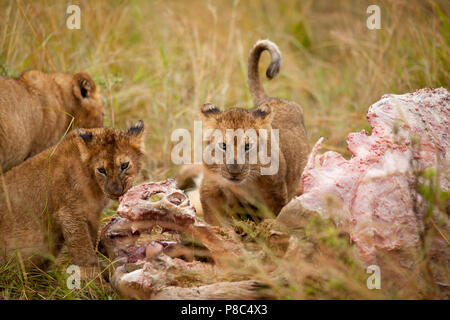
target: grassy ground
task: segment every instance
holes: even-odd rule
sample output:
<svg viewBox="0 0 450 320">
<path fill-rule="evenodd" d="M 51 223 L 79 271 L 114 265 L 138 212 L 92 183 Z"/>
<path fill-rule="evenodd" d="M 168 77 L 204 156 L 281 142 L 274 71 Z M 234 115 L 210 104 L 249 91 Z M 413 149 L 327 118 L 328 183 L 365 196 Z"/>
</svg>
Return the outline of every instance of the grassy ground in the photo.
<svg viewBox="0 0 450 320">
<path fill-rule="evenodd" d="M 268 38 L 278 43 L 283 55 L 281 74 L 271 82 L 263 81 L 269 95 L 295 100 L 304 107 L 310 143 L 314 143 L 321 135 L 327 138 L 325 147 L 348 155 L 345 139 L 349 131 L 369 130 L 365 115 L 368 107 L 386 93 L 405 93 L 424 87 L 450 87 L 450 3 L 446 1 L 376 1 L 381 9 L 381 30 L 369 30 L 366 26 L 366 9 L 373 1 L 208 1 L 72 1 L 81 7 L 81 30 L 66 29 L 66 1 L 42 1 L 6 0 L 0 3 L 0 73 L 15 76 L 28 69 L 74 72 L 85 71 L 91 74 L 100 85 L 106 106 L 106 124 L 123 129 L 137 119 L 143 119 L 148 129 L 146 138 L 147 156 L 141 180 L 157 180 L 175 176 L 179 168 L 170 162 L 171 146 L 170 135 L 175 128 L 193 128 L 193 120 L 198 118 L 199 106 L 208 101 L 222 107 L 253 105 L 246 84 L 248 52 L 257 39 Z M 57 298 L 117 298 L 113 292 L 92 284 L 82 291 L 68 292 L 61 272 L 27 274 L 21 271 L 20 265 L 12 264 L 0 270 L 0 298 L 48 299 Z M 341 283 L 347 283 L 348 267 L 340 264 L 332 267 L 339 276 L 320 292 L 312 287 L 297 294 L 297 286 L 278 294 L 282 298 L 322 297 L 346 297 L 375 298 L 379 296 L 361 287 L 343 288 Z M 261 69 L 268 64 L 269 56 L 263 56 Z M 353 279 L 364 276 L 355 271 Z M 293 266 L 285 265 L 286 271 Z M 336 296 L 328 292 L 339 292 Z"/>
</svg>

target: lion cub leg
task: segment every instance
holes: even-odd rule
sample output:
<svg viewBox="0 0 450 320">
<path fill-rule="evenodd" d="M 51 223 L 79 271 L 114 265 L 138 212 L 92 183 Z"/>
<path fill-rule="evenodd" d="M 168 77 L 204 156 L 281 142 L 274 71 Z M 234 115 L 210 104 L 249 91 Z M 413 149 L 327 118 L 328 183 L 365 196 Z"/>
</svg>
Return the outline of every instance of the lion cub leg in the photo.
<svg viewBox="0 0 450 320">
<path fill-rule="evenodd" d="M 261 188 L 262 194 L 266 205 L 269 210 L 276 216 L 278 215 L 281 210 L 288 202 L 288 191 L 286 182 L 281 182 L 277 183 L 273 181 L 269 183 L 265 182 L 265 188 Z"/>
<path fill-rule="evenodd" d="M 209 184 L 202 184 L 200 191 L 200 199 L 202 207 L 203 215 L 206 222 L 213 225 L 221 225 L 224 217 L 222 215 L 223 207 L 225 204 L 226 200 L 225 196 L 218 186 L 213 183 Z"/>
<path fill-rule="evenodd" d="M 92 239 L 91 233 L 86 215 L 82 213 L 74 212 L 64 207 L 57 212 L 57 219 L 61 227 L 63 236 L 69 252 L 71 256 L 73 263 L 81 267 L 92 267 L 97 265 L 97 257 L 94 248 L 94 239 Z"/>
</svg>

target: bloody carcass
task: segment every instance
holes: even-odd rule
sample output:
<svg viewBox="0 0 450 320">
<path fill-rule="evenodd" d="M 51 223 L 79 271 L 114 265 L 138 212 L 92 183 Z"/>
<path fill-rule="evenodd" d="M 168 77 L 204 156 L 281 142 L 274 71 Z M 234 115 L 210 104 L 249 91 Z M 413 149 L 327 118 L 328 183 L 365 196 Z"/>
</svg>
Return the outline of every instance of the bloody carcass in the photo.
<svg viewBox="0 0 450 320">
<path fill-rule="evenodd" d="M 119 201 L 118 215 L 110 220 L 103 229 L 101 235 L 101 244 L 107 256 L 116 260 L 116 266 L 111 283 L 124 298 L 151 299 L 237 299 L 264 298 L 263 286 L 252 280 L 233 281 L 225 276 L 221 278 L 220 272 L 215 269 L 229 257 L 238 255 L 239 247 L 231 232 L 229 233 L 217 227 L 208 225 L 195 216 L 195 210 L 184 192 L 176 188 L 175 180 L 169 179 L 161 182 L 147 183 L 131 188 Z M 185 257 L 191 249 L 183 245 L 180 235 L 189 235 L 193 240 L 201 243 L 209 252 L 213 263 L 205 263 L 199 260 L 187 261 L 177 257 L 181 252 Z M 164 232 L 169 232 L 174 235 L 171 240 L 155 239 L 150 235 L 155 227 Z M 142 241 L 141 236 L 150 236 Z"/>
<path fill-rule="evenodd" d="M 373 132 L 369 135 L 364 131 L 349 134 L 347 138 L 348 148 L 352 155 L 348 160 L 338 153 L 329 151 L 319 155 L 323 137 L 315 144 L 302 176 L 303 195 L 292 201 L 301 209 L 318 213 L 323 216 L 332 218 L 339 227 L 348 231 L 351 238 L 358 248 L 360 257 L 367 263 L 375 263 L 377 250 L 391 250 L 415 246 L 419 241 L 423 226 L 426 202 L 419 190 L 420 186 L 426 182 L 422 175 L 428 168 L 437 178 L 437 187 L 444 192 L 449 191 L 450 147 L 450 94 L 445 88 L 437 89 L 422 89 L 415 92 L 400 95 L 388 94 L 369 108 L 367 118 Z M 433 215 L 445 215 L 445 210 L 434 210 Z M 444 244 L 448 247 L 447 239 L 442 231 Z"/>
</svg>

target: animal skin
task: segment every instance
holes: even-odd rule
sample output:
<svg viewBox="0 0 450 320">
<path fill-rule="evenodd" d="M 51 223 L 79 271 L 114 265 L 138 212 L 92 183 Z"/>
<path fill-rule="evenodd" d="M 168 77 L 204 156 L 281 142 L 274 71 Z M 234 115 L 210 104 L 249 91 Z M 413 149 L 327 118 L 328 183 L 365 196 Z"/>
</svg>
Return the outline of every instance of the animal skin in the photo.
<svg viewBox="0 0 450 320">
<path fill-rule="evenodd" d="M 117 212 L 118 216 L 114 217 L 106 224 L 101 233 L 101 244 L 107 256 L 115 262 L 115 268 L 111 281 L 113 287 L 118 291 L 122 298 L 130 299 L 260 299 L 269 297 L 266 287 L 254 280 L 242 280 L 242 273 L 235 280 L 221 279 L 221 267 L 229 259 L 238 257 L 241 253 L 231 231 L 207 224 L 195 215 L 195 210 L 188 198 L 181 190 L 176 188 L 174 180 L 169 179 L 164 181 L 146 183 L 133 187 L 121 198 Z M 179 241 L 153 240 L 152 229 L 159 227 L 179 235 L 184 234 L 190 236 L 206 247 L 215 263 L 213 264 L 194 260 L 189 262 L 179 259 L 179 253 L 183 252 L 182 256 L 193 251 L 192 247 Z M 183 275 L 197 279 L 192 286 L 180 285 L 176 278 L 184 279 Z"/>
<path fill-rule="evenodd" d="M 369 135 L 364 131 L 350 134 L 347 139 L 348 148 L 354 154 L 348 161 L 338 153 L 329 151 L 319 155 L 322 139 L 315 144 L 302 177 L 303 183 L 303 194 L 294 200 L 298 206 L 326 217 L 330 217 L 337 222 L 340 227 L 348 230 L 352 240 L 359 249 L 360 256 L 366 263 L 374 263 L 378 252 L 412 247 L 418 244 L 423 227 L 425 201 L 417 189 L 424 181 L 419 175 L 428 168 L 433 168 L 440 174 L 438 184 L 443 191 L 449 191 L 450 147 L 450 94 L 446 89 L 422 89 L 415 92 L 399 95 L 385 95 L 370 107 L 367 116 L 373 134 Z M 443 225 L 441 230 L 444 234 L 450 230 L 448 225 Z M 439 221 L 439 211 L 435 210 L 432 215 Z"/>
</svg>

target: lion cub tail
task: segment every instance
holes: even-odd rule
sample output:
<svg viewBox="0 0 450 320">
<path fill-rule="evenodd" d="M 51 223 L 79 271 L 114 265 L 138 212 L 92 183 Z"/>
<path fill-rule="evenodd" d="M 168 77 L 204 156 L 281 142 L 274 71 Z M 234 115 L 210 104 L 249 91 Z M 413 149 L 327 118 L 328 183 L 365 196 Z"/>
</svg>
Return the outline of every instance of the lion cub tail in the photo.
<svg viewBox="0 0 450 320">
<path fill-rule="evenodd" d="M 267 97 L 263 87 L 260 81 L 258 69 L 258 65 L 260 57 L 262 52 L 266 50 L 270 52 L 271 58 L 271 62 L 269 66 L 266 71 L 266 75 L 268 79 L 272 79 L 274 77 L 279 73 L 281 65 L 281 53 L 277 45 L 269 40 L 259 40 L 255 44 L 250 53 L 248 60 L 248 84 L 255 106 L 263 99 Z"/>
</svg>

